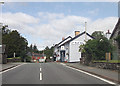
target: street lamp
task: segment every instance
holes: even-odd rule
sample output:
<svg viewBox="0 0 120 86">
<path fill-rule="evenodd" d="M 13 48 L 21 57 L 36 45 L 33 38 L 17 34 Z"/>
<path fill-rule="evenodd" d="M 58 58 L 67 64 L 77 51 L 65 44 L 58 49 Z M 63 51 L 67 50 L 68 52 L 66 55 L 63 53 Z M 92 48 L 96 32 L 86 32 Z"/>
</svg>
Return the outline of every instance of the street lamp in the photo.
<svg viewBox="0 0 120 86">
<path fill-rule="evenodd" d="M 109 39 L 111 35 L 110 31 L 108 29 L 108 32 L 106 32 L 106 37 L 109 41 Z"/>
</svg>

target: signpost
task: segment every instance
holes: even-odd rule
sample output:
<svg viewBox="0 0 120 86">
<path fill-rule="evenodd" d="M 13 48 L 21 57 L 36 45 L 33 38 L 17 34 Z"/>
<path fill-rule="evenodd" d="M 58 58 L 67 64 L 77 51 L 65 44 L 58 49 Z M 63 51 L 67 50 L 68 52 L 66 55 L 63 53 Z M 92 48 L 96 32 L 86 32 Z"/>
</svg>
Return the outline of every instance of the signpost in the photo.
<svg viewBox="0 0 120 86">
<path fill-rule="evenodd" d="M 110 53 L 106 53 L 106 59 L 107 61 L 111 60 L 111 53 L 109 52 Z"/>
</svg>

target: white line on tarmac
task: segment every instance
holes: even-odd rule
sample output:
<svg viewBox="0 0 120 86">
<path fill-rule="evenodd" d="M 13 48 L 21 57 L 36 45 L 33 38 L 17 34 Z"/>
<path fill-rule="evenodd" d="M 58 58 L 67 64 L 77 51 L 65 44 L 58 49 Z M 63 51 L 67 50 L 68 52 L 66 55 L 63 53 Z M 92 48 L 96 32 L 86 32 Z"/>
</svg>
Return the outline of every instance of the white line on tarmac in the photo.
<svg viewBox="0 0 120 86">
<path fill-rule="evenodd" d="M 42 80 L 42 73 L 40 73 L 40 80 Z"/>
<path fill-rule="evenodd" d="M 4 73 L 8 71 L 12 70 L 25 64 L 26 64 L 28 63 L 24 63 L 22 64 L 21 64 L 17 66 L 6 70 L 2 72 L 0 72 L 0 74 Z"/>
<path fill-rule="evenodd" d="M 71 67 L 67 66 L 65 66 L 72 69 L 83 73 L 91 76 L 101 80 L 110 84 L 114 84 L 115 86 L 116 83 L 110 81 L 103 78 L 97 76 L 84 71 Z"/>
<path fill-rule="evenodd" d="M 40 68 L 40 71 L 42 71 L 42 68 Z"/>
<path fill-rule="evenodd" d="M 67 64 L 61 63 L 59 64 L 64 65 L 65 65 Z"/>
</svg>

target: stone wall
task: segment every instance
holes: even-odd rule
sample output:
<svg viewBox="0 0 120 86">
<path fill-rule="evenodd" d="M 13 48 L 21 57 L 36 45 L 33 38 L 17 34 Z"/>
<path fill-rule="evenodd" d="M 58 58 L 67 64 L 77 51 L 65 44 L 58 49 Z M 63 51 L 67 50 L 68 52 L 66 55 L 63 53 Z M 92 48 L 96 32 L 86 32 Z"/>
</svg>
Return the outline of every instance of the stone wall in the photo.
<svg viewBox="0 0 120 86">
<path fill-rule="evenodd" d="M 116 70 L 120 70 L 120 63 L 112 63 L 100 62 L 93 62 L 95 63 L 91 63 L 90 66 L 91 66 L 104 69 Z"/>
<path fill-rule="evenodd" d="M 21 62 L 21 59 L 7 59 L 7 62 Z"/>
</svg>

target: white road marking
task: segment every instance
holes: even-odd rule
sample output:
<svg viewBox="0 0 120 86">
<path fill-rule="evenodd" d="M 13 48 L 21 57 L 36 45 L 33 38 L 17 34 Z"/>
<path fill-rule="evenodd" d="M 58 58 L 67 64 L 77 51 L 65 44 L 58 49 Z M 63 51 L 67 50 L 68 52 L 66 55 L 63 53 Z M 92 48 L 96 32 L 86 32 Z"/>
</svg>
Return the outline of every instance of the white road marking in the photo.
<svg viewBox="0 0 120 86">
<path fill-rule="evenodd" d="M 42 68 L 40 68 L 40 71 L 42 71 Z"/>
<path fill-rule="evenodd" d="M 110 84 L 114 84 L 115 86 L 116 83 L 110 81 L 103 78 L 97 76 L 84 71 L 77 69 L 72 67 L 66 66 L 67 67 L 74 70 L 78 71 L 91 76 L 101 80 Z"/>
<path fill-rule="evenodd" d="M 61 63 L 59 64 L 64 65 L 65 65 L 67 64 Z"/>
<path fill-rule="evenodd" d="M 42 80 L 42 73 L 40 73 L 40 80 Z"/>
<path fill-rule="evenodd" d="M 0 74 L 4 73 L 8 71 L 12 70 L 25 64 L 26 64 L 28 63 L 24 63 L 22 64 L 21 64 L 17 66 L 6 70 L 2 72 L 0 72 Z"/>
</svg>

